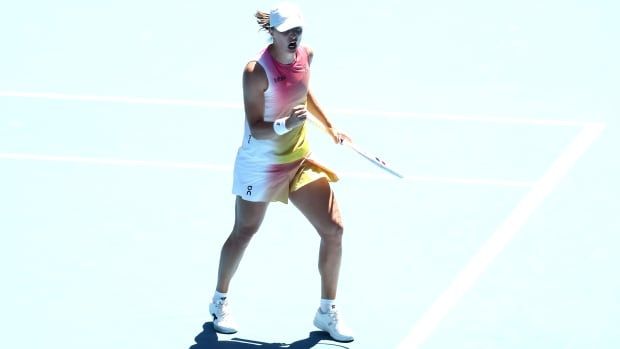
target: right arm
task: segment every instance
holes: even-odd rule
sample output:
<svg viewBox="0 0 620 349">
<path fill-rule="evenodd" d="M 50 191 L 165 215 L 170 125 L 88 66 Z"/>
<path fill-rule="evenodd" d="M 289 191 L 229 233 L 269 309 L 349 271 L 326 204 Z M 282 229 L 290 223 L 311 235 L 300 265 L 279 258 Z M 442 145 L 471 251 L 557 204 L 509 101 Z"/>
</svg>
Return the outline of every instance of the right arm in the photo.
<svg viewBox="0 0 620 349">
<path fill-rule="evenodd" d="M 255 61 L 251 61 L 246 65 L 243 75 L 243 89 L 245 114 L 252 136 L 257 139 L 272 139 L 278 137 L 273 128 L 273 122 L 264 121 L 265 99 L 264 94 L 268 87 L 268 82 L 266 74 L 262 66 Z M 289 118 L 286 122 L 286 126 L 290 129 L 298 127 L 302 125 L 306 118 L 306 112 L 305 106 L 301 105 L 294 108 Z"/>
<path fill-rule="evenodd" d="M 273 129 L 273 122 L 264 122 L 265 98 L 264 93 L 268 86 L 266 74 L 262 66 L 255 61 L 251 61 L 245 67 L 243 75 L 243 86 L 244 106 L 246 119 L 253 137 L 257 139 L 270 139 L 277 136 Z"/>
</svg>

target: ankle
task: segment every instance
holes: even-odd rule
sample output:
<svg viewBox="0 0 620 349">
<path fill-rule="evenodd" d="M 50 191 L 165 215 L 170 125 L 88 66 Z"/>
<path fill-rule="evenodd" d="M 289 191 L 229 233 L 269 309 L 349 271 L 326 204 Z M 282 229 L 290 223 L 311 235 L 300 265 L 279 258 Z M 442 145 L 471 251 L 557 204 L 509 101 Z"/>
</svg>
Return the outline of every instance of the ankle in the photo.
<svg viewBox="0 0 620 349">
<path fill-rule="evenodd" d="M 322 313 L 326 313 L 330 311 L 332 311 L 336 309 L 335 299 L 321 299 L 320 304 L 320 310 Z"/>
<path fill-rule="evenodd" d="M 227 297 L 227 293 L 218 292 L 217 289 L 214 293 L 213 299 L 213 303 L 216 303 L 221 300 L 225 300 Z"/>
</svg>

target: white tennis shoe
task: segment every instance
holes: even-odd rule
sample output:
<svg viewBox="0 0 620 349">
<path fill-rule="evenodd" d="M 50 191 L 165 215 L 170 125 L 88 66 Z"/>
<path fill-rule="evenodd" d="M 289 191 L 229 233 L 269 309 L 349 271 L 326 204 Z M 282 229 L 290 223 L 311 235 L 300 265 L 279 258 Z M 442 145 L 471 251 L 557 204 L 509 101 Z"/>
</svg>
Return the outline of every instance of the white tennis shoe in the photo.
<svg viewBox="0 0 620 349">
<path fill-rule="evenodd" d="M 215 331 L 220 333 L 227 334 L 232 334 L 237 332 L 237 325 L 231 315 L 228 303 L 226 299 L 221 299 L 216 302 L 209 305 L 209 310 L 213 318 L 213 327 Z"/>
<path fill-rule="evenodd" d="M 336 309 L 332 309 L 326 313 L 321 312 L 320 307 L 316 313 L 314 320 L 314 325 L 321 330 L 329 333 L 330 336 L 335 340 L 341 342 L 350 342 L 354 340 L 351 330 L 347 328 L 339 317 L 338 313 Z"/>
</svg>

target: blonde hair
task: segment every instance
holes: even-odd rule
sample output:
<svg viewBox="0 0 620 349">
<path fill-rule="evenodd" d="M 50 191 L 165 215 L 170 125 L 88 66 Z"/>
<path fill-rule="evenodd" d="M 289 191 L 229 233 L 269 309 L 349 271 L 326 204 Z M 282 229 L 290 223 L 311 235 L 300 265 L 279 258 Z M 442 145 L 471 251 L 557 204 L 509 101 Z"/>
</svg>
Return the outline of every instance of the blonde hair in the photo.
<svg viewBox="0 0 620 349">
<path fill-rule="evenodd" d="M 267 31 L 271 28 L 270 23 L 270 14 L 266 12 L 258 11 L 254 15 L 260 27 L 259 31 L 260 30 L 264 30 Z"/>
</svg>

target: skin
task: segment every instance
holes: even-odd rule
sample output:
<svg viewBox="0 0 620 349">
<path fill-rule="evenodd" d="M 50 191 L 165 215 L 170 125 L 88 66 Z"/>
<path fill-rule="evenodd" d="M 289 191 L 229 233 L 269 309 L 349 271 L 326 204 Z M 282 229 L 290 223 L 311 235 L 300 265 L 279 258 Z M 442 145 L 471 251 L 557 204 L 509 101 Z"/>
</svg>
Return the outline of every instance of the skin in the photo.
<svg viewBox="0 0 620 349">
<path fill-rule="evenodd" d="M 289 198 L 292 203 L 308 220 L 317 231 L 321 240 L 319 252 L 318 265 L 321 278 L 321 299 L 335 299 L 336 297 L 342 253 L 343 224 L 336 199 L 328 181 L 323 178 L 306 185 L 290 194 Z M 228 293 L 230 283 L 252 238 L 258 230 L 265 216 L 269 203 L 265 202 L 248 202 L 237 196 L 235 204 L 235 222 L 231 233 L 222 247 L 218 273 L 217 292 Z M 271 139 L 279 136 L 273 131 L 273 122 L 264 121 L 265 92 L 269 84 L 264 69 L 257 62 L 253 61 L 246 65 L 243 75 L 243 87 L 245 114 L 253 137 L 257 139 Z M 331 124 L 311 91 L 307 93 L 307 106 L 301 105 L 295 107 L 286 122 L 287 128 L 292 129 L 303 125 L 309 111 L 322 124 L 337 144 L 347 136 L 334 130 Z M 267 48 L 274 58 L 285 65 L 294 61 L 296 48 L 288 45 L 295 42 L 298 47 L 301 37 L 301 28 L 294 28 L 285 32 L 269 29 L 274 42 Z M 312 61 L 313 53 L 309 50 L 309 60 Z"/>
</svg>

